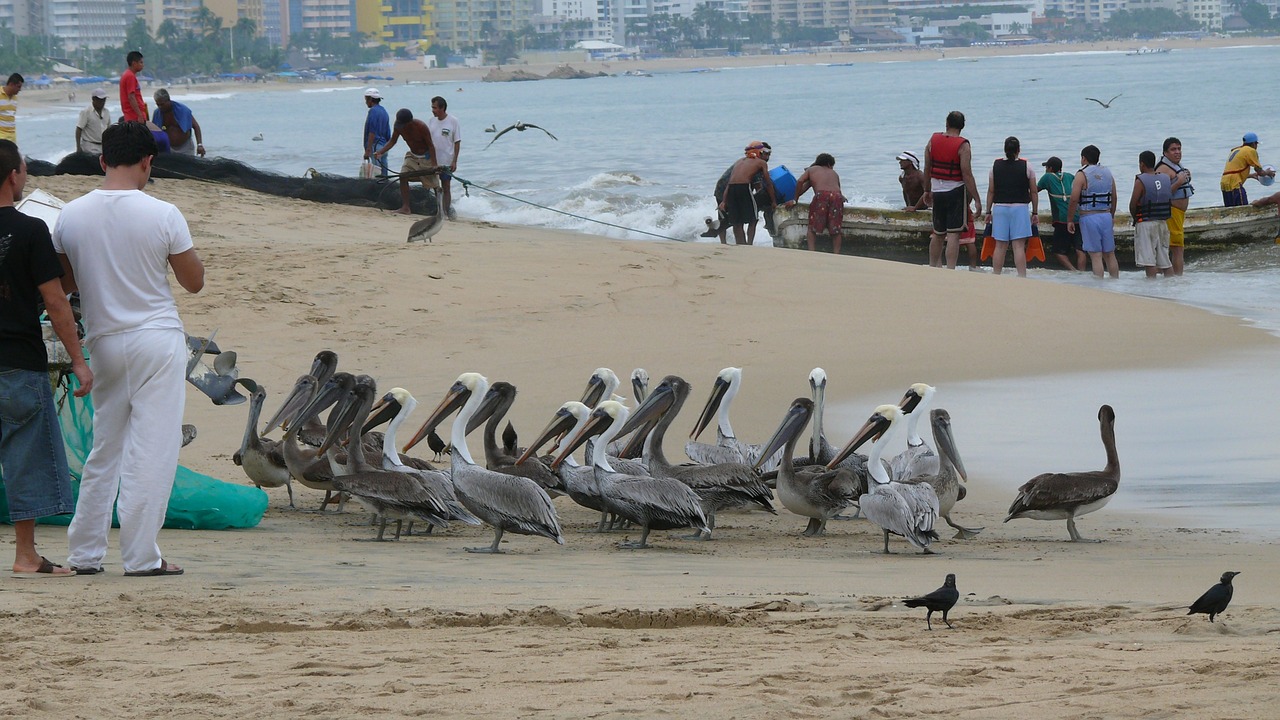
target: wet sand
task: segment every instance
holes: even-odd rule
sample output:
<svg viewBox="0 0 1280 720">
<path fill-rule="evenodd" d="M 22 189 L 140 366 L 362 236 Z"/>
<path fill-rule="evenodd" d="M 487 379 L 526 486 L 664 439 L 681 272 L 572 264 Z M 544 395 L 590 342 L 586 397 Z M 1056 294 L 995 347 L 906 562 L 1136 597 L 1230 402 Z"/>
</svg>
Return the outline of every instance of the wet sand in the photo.
<svg viewBox="0 0 1280 720">
<path fill-rule="evenodd" d="M 1102 467 L 1094 410 L 1111 398 L 1105 382 L 1037 395 L 1037 379 L 1081 373 L 1140 384 L 1149 369 L 1153 399 L 1170 373 L 1213 374 L 1220 363 L 1271 374 L 1280 340 L 1240 322 L 1174 304 L 1042 282 L 776 249 L 623 241 L 471 221 L 448 224 L 430 245 L 404 243 L 410 221 L 385 212 L 277 199 L 208 183 L 161 180 L 152 192 L 184 209 L 209 272 L 205 292 L 179 298 L 186 327 L 238 352 L 241 372 L 268 387 L 268 413 L 322 347 L 337 351 L 343 368 L 411 389 L 421 403 L 417 423 L 464 370 L 520 387 L 511 419 L 527 441 L 598 366 L 682 375 L 694 385 L 689 405 L 700 404 L 721 366 L 745 368 L 733 426 L 745 440 L 765 440 L 817 365 L 830 376 L 828 433 L 835 444 L 848 438 L 877 402 L 894 402 L 912 381 L 938 385 L 938 404 L 949 408 L 972 481 L 954 516 L 985 531 L 972 541 L 942 540 L 934 557 L 914 555 L 901 540 L 883 557 L 878 530 L 862 521 L 834 522 L 820 539 L 798 537 L 805 521 L 787 512 L 721 515 L 714 542 L 689 543 L 655 532 L 653 550 L 627 553 L 613 546 L 626 535 L 588 535 L 595 514 L 557 499 L 567 545 L 508 534 L 502 556 L 477 558 L 461 550 L 490 541 L 490 531 L 465 527 L 378 545 L 360 512 L 319 515 L 319 495 L 299 486 L 297 512 L 278 489 L 259 528 L 227 532 L 164 531 L 160 545 L 188 574 L 174 578 L 123 578 L 114 542 L 102 577 L 38 581 L 0 578 L 0 626 L 8 662 L 0 713 L 39 717 L 405 716 L 592 717 L 956 717 L 960 718 L 1269 717 L 1275 697 L 1280 559 L 1273 539 L 1247 531 L 1158 521 L 1117 504 L 1080 520 L 1081 533 L 1104 542 L 1071 545 L 1062 522 L 1002 521 L 1023 464 L 1044 437 L 1024 416 L 995 412 L 1005 392 L 1070 428 L 1042 450 L 1044 471 Z M 216 407 L 189 388 L 187 416 L 201 434 L 181 455 L 185 466 L 237 483 L 247 482 L 229 458 L 239 444 L 247 406 Z M 898 601 L 933 589 L 952 571 L 962 593 L 949 630 Z M 1232 608 L 1214 625 L 1184 609 L 1225 570 L 1242 570 Z M 1117 413 L 1120 453 L 1147 443 L 1162 405 L 1156 400 Z M 92 178 L 57 177 L 30 181 L 67 200 L 95 186 Z M 41 527 L 41 549 L 54 560 L 66 556 L 61 529 Z M 671 434 L 673 456 L 696 412 L 686 408 Z M 1208 436 L 1200 449 L 1227 458 L 1237 450 Z M 1018 442 L 1028 446 L 1011 465 L 994 448 Z M 1168 411 L 1186 412 L 1184 397 L 1170 396 Z"/>
</svg>

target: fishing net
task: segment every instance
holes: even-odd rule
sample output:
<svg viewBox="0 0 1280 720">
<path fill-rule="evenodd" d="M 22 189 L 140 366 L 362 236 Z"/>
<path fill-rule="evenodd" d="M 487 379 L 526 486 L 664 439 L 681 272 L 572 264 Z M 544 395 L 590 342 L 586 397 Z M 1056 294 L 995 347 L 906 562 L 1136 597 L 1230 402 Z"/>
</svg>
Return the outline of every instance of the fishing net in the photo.
<svg viewBox="0 0 1280 720">
<path fill-rule="evenodd" d="M 153 178 L 198 180 L 232 185 L 260 193 L 324 203 L 371 207 L 393 210 L 402 206 L 398 179 L 360 179 L 309 170 L 307 176 L 299 177 L 257 169 L 239 161 L 225 158 L 204 158 L 179 154 L 165 153 L 156 156 L 152 168 Z M 28 173 L 33 176 L 74 175 L 103 175 L 98 156 L 90 153 L 77 152 L 68 155 L 56 164 L 28 159 Z M 435 195 L 422 187 L 420 182 L 415 180 L 410 183 L 410 207 L 416 214 L 435 215 L 437 207 Z"/>
</svg>

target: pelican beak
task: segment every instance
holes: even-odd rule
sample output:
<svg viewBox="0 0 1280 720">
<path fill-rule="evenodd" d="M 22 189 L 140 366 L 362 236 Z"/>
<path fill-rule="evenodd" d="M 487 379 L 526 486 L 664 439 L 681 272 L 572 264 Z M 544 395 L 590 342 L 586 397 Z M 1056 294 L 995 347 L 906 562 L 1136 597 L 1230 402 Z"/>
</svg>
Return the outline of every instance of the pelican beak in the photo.
<svg viewBox="0 0 1280 720">
<path fill-rule="evenodd" d="M 753 466 L 756 471 L 775 454 L 778 450 L 798 437 L 806 428 L 812 414 L 813 405 L 811 400 L 804 398 L 797 398 L 791 405 L 781 424 L 763 448 L 760 458 Z"/>
<path fill-rule="evenodd" d="M 370 416 L 361 431 L 361 435 L 366 433 L 382 424 L 390 421 L 401 411 L 401 405 L 392 394 L 388 393 L 381 398 L 372 408 Z"/>
<path fill-rule="evenodd" d="M 587 422 L 581 430 L 564 449 L 553 460 L 550 466 L 553 470 L 557 469 L 567 457 L 590 438 L 599 435 L 613 422 L 613 418 L 607 413 L 601 410 L 597 410 L 592 412 Z"/>
<path fill-rule="evenodd" d="M 309 403 L 316 385 L 316 379 L 308 374 L 299 377 L 289 395 L 285 398 L 280 407 L 264 427 L 262 434 L 266 434 L 278 426 L 284 426 L 286 430 L 290 420 L 304 407 Z"/>
<path fill-rule="evenodd" d="M 588 381 L 580 401 L 585 405 L 593 408 L 604 399 L 604 394 L 606 387 L 603 379 L 597 374 L 593 374 Z"/>
<path fill-rule="evenodd" d="M 827 469 L 833 469 L 841 462 L 868 441 L 879 438 L 890 427 L 890 420 L 882 415 L 877 413 L 872 415 L 848 443 L 827 465 Z"/>
<path fill-rule="evenodd" d="M 463 406 L 470 397 L 470 389 L 461 383 L 455 382 L 441 402 L 411 439 L 404 445 L 402 452 L 407 452 L 430 433 L 443 419 Z"/>
<path fill-rule="evenodd" d="M 327 431 L 321 446 L 317 449 L 317 453 L 322 454 L 330 447 L 339 442 L 349 433 L 359 406 L 356 394 L 349 392 L 334 409 L 326 423 Z"/>
<path fill-rule="evenodd" d="M 671 386 L 665 382 L 655 388 L 646 400 L 631 414 L 618 435 L 624 436 L 642 426 L 648 425 L 651 420 L 655 420 L 660 417 L 671 408 L 675 401 L 675 394 Z"/>
<path fill-rule="evenodd" d="M 287 423 L 287 427 L 291 427 L 296 424 L 301 425 L 327 408 L 341 400 L 353 387 L 355 378 L 348 373 L 337 373 L 324 383 L 311 401 L 304 407 Z"/>
<path fill-rule="evenodd" d="M 695 440 L 706 427 L 719 409 L 722 401 L 730 387 L 730 383 L 722 378 L 717 377 L 707 402 L 690 436 L 690 440 Z"/>
<path fill-rule="evenodd" d="M 952 459 L 952 464 L 963 481 L 967 481 L 967 474 L 961 458 L 956 448 L 952 427 L 948 411 L 939 408 L 932 411 L 931 416 L 935 441 L 939 446 L 939 451 Z"/>
<path fill-rule="evenodd" d="M 520 465 L 535 454 L 547 442 L 562 435 L 574 426 L 576 420 L 570 412 L 561 408 L 536 439 L 517 460 L 516 464 Z"/>
<path fill-rule="evenodd" d="M 496 387 L 497 383 L 493 384 L 486 393 L 481 403 L 465 428 L 465 433 L 469 434 L 492 416 L 497 409 L 502 398 L 502 394 Z"/>
<path fill-rule="evenodd" d="M 906 415 L 910 413 L 919 405 L 923 398 L 921 394 L 917 393 L 913 386 L 903 396 L 898 405 Z"/>
<path fill-rule="evenodd" d="M 634 396 L 638 402 L 643 402 L 648 394 L 648 376 L 643 377 L 633 376 L 631 380 Z"/>
</svg>

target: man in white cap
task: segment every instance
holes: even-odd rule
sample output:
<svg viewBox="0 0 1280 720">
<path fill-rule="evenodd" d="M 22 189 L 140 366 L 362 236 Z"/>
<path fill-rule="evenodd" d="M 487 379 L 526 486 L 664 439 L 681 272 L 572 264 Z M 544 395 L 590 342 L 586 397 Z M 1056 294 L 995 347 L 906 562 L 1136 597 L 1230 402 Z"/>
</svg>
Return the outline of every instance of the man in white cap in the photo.
<svg viewBox="0 0 1280 720">
<path fill-rule="evenodd" d="M 896 158 L 899 162 L 901 172 L 898 179 L 902 187 L 904 201 L 905 205 L 903 209 L 909 211 L 927 209 L 928 205 L 924 201 L 926 179 L 920 168 L 920 162 L 918 156 L 910 151 L 903 151 Z"/>
<path fill-rule="evenodd" d="M 80 114 L 75 129 L 75 146 L 78 151 L 100 155 L 102 151 L 102 133 L 112 122 L 110 111 L 106 107 L 107 90 L 98 87 L 92 92 L 91 106 L 83 109 Z"/>
<path fill-rule="evenodd" d="M 375 153 L 383 147 L 389 140 L 391 136 L 390 120 L 387 111 L 381 106 L 382 96 L 376 88 L 369 88 L 364 93 L 364 98 L 368 111 L 362 139 L 365 160 L 374 160 L 380 168 L 380 173 L 383 178 L 388 177 L 389 169 L 385 155 L 375 157 Z"/>
</svg>

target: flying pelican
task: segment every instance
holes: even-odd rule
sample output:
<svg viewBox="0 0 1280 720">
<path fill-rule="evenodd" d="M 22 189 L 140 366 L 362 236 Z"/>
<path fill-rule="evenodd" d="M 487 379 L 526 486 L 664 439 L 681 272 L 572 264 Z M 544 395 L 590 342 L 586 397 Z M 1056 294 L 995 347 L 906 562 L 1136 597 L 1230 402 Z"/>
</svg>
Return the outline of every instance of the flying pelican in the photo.
<svg viewBox="0 0 1280 720">
<path fill-rule="evenodd" d="M 464 431 L 468 434 L 484 422 L 483 443 L 487 469 L 505 474 L 521 476 L 532 480 L 553 498 L 562 494 L 558 489 L 559 480 L 554 472 L 540 461 L 519 463 L 513 454 L 508 454 L 498 447 L 495 436 L 496 429 L 514 402 L 517 392 L 515 385 L 500 380 L 489 387 L 475 413 L 469 421 Z"/>
<path fill-rule="evenodd" d="M 1018 494 L 1010 507 L 1004 522 L 1018 518 L 1045 520 L 1067 520 L 1067 528 L 1072 542 L 1088 541 L 1077 532 L 1075 518 L 1103 508 L 1118 489 L 1121 474 L 1114 434 L 1115 413 L 1110 405 L 1102 405 L 1098 412 L 1101 438 L 1106 452 L 1107 462 L 1104 470 L 1067 473 L 1045 473 L 1032 479 L 1019 488 Z"/>
<path fill-rule="evenodd" d="M 907 414 L 907 449 L 895 456 L 890 462 L 890 475 L 894 480 L 905 481 L 920 475 L 935 474 L 939 471 L 939 462 L 937 456 L 920 435 L 918 430 L 919 422 L 931 406 L 937 388 L 923 383 L 915 383 L 908 389 L 899 403 L 899 407 Z"/>
<path fill-rule="evenodd" d="M 950 514 L 956 503 L 967 495 L 965 483 L 968 477 L 956 448 L 949 413 L 944 409 L 933 409 L 930 415 L 934 440 L 938 450 L 937 458 L 939 466 L 938 472 L 916 476 L 908 482 L 928 483 L 934 490 L 939 502 L 939 515 L 945 519 L 948 525 L 957 530 L 955 539 L 971 539 L 985 528 L 969 528 L 958 525 L 950 518 Z"/>
<path fill-rule="evenodd" d="M 471 513 L 495 529 L 495 537 L 491 546 L 465 549 L 475 553 L 501 553 L 499 546 L 504 532 L 543 536 L 564 545 L 562 532 L 554 507 L 546 493 L 534 482 L 525 478 L 497 473 L 478 466 L 472 458 L 466 443 L 466 427 L 482 402 L 489 386 L 487 379 L 477 373 L 462 373 L 454 383 L 441 402 L 405 447 L 406 452 L 447 416 L 456 410 L 458 414 L 451 428 L 451 476 L 458 498 Z"/>
<path fill-rule="evenodd" d="M 673 465 L 666 459 L 662 446 L 663 436 L 688 396 L 690 388 L 688 383 L 678 376 L 668 375 L 653 391 L 619 431 L 624 434 L 634 429 L 651 426 L 646 437 L 644 455 L 646 464 L 652 476 L 677 479 L 689 486 L 702 498 L 704 512 L 708 520 L 708 529 L 714 530 L 716 512 L 723 510 L 757 505 L 768 512 L 777 514 L 772 504 L 772 492 L 751 467 L 740 463 L 726 463 L 710 465 Z M 709 534 L 693 536 L 697 539 L 711 539 Z"/>
<path fill-rule="evenodd" d="M 345 466 L 340 473 L 335 473 L 334 488 L 350 495 L 376 515 L 380 521 L 376 541 L 383 541 L 387 520 L 395 520 L 397 524 L 395 539 L 399 541 L 404 520 L 422 519 L 432 525 L 447 527 L 449 511 L 442 500 L 431 493 L 414 473 L 385 470 L 366 462 L 360 432 L 368 418 L 376 395 L 376 386 L 370 377 L 361 376 L 337 410 L 339 416 L 332 423 L 319 451 L 324 452 L 345 434 L 348 450 Z"/>
<path fill-rule="evenodd" d="M 1087 100 L 1090 100 L 1097 103 L 1105 109 L 1110 107 L 1112 102 L 1122 95 L 1122 93 L 1114 96 L 1105 102 L 1096 98 L 1088 97 L 1084 98 Z"/>
<path fill-rule="evenodd" d="M 693 461 L 706 464 L 734 462 L 752 465 L 764 472 L 776 469 L 780 461 L 774 457 L 766 457 L 760 463 L 762 446 L 738 440 L 729 421 L 730 408 L 740 388 L 742 373 L 741 368 L 729 367 L 721 370 L 715 381 L 710 395 L 685 447 L 686 454 Z M 710 422 L 712 415 L 717 416 L 717 443 L 713 445 L 696 442 L 697 438 Z"/>
<path fill-rule="evenodd" d="M 256 430 L 267 392 L 264 387 L 251 380 L 244 379 L 239 381 L 251 390 L 248 419 L 240 448 L 233 456 L 233 462 L 242 468 L 251 481 L 259 488 L 277 488 L 283 486 L 287 488 L 289 497 L 289 507 L 295 508 L 291 482 L 292 477 L 285 462 L 281 442 L 261 438 Z"/>
<path fill-rule="evenodd" d="M 905 483 L 892 481 L 880 460 L 885 447 L 901 423 L 902 411 L 897 405 L 881 405 L 841 451 L 828 464 L 828 468 L 834 468 L 851 453 L 867 441 L 874 438 L 867 462 L 872 482 L 859 500 L 859 505 L 864 516 L 882 528 L 884 532 L 884 553 L 890 553 L 888 542 L 890 533 L 902 535 L 910 544 L 930 555 L 929 544 L 939 538 L 933 527 L 939 512 L 938 498 L 931 486 L 925 483 Z"/>
<path fill-rule="evenodd" d="M 826 522 L 856 500 L 860 486 L 853 472 L 844 468 L 832 470 L 820 465 L 812 465 L 795 468 L 793 460 L 796 443 L 809 422 L 814 410 L 813 400 L 798 397 L 791 405 L 787 414 L 775 433 L 763 447 L 765 454 L 757 463 L 757 469 L 766 457 L 771 457 L 778 449 L 782 450 L 777 480 L 777 495 L 783 506 L 795 514 L 808 517 L 810 522 L 802 534 L 809 536 L 824 534 Z"/>
<path fill-rule="evenodd" d="M 554 135 L 545 129 L 539 126 L 521 121 L 517 122 L 498 132 L 485 148 L 487 150 L 494 142 L 505 134 L 513 129 L 517 131 L 522 132 L 528 129 L 537 129 L 541 130 L 554 140 L 559 140 Z"/>
<path fill-rule="evenodd" d="M 590 436 L 603 432 L 594 446 L 592 462 L 595 490 L 607 510 L 642 527 L 642 535 L 638 543 L 619 543 L 621 549 L 648 549 L 647 539 L 652 528 L 660 530 L 693 527 L 708 535 L 711 531 L 698 494 L 681 481 L 667 478 L 638 478 L 614 472 L 606 456 L 605 445 L 621 430 L 628 418 L 627 408 L 617 401 L 605 400 L 593 411 L 587 423 L 553 461 L 553 466 L 557 466 Z"/>
</svg>

